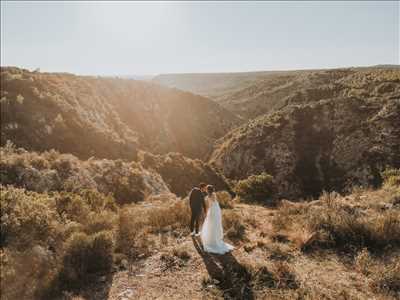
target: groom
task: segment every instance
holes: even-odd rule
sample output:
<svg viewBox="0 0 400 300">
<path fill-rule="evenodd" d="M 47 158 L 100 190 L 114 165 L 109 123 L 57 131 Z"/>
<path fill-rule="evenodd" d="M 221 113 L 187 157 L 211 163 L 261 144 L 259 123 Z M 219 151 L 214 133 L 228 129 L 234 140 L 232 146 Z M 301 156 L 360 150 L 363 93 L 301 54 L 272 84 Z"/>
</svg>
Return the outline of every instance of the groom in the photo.
<svg viewBox="0 0 400 300">
<path fill-rule="evenodd" d="M 199 236 L 200 219 L 201 219 L 202 212 L 206 213 L 206 205 L 205 198 L 207 194 L 206 191 L 207 185 L 204 183 L 200 183 L 198 187 L 193 188 L 189 196 L 189 200 L 191 211 L 191 218 L 190 225 L 191 235 L 193 236 L 194 235 Z"/>
</svg>

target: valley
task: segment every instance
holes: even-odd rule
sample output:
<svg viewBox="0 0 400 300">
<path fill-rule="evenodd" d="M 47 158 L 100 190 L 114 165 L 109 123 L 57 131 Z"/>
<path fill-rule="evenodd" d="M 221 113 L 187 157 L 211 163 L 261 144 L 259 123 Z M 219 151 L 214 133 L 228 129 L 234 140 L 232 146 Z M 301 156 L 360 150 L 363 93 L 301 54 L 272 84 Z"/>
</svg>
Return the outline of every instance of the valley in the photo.
<svg viewBox="0 0 400 300">
<path fill-rule="evenodd" d="M 1 279 L 5 284 L 2 299 L 180 299 L 395 299 L 399 296 L 399 271 L 400 69 L 393 65 L 367 68 L 216 74 L 193 74 L 161 75 L 150 81 L 75 75 L 64 73 L 45 73 L 10 67 L 1 67 L 1 146 L 0 155 L 1 221 L 0 255 L 2 264 Z M 222 210 L 225 238 L 236 247 L 231 254 L 221 256 L 205 254 L 197 241 L 189 236 L 189 211 L 187 195 L 200 182 L 214 184 Z"/>
</svg>

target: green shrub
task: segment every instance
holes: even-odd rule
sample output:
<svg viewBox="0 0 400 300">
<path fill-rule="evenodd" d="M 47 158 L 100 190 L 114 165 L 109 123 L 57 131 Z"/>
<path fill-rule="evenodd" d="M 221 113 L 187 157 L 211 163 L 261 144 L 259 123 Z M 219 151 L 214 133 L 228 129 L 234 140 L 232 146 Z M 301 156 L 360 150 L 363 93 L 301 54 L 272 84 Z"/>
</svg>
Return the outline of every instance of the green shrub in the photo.
<svg viewBox="0 0 400 300">
<path fill-rule="evenodd" d="M 92 236 L 87 235 L 83 233 L 74 233 L 66 243 L 63 261 L 62 270 L 60 274 L 60 282 L 63 288 L 68 289 L 78 287 L 86 283 L 91 279 L 90 275 L 110 272 L 112 267 L 114 246 L 111 234 L 103 231 Z"/>
<path fill-rule="evenodd" d="M 106 273 L 110 272 L 112 267 L 113 261 L 113 257 L 114 245 L 113 238 L 111 233 L 106 231 L 102 231 L 92 236 L 91 241 L 90 250 L 88 260 L 88 273 Z"/>
<path fill-rule="evenodd" d="M 23 251 L 11 250 L 4 248 L 0 249 L 0 258 L 1 266 L 0 271 L 1 293 L 1 299 L 49 299 L 43 296 L 45 291 L 52 287 L 53 282 L 57 276 L 58 270 L 57 262 L 51 252 L 40 246 L 37 245 Z"/>
<path fill-rule="evenodd" d="M 71 284 L 75 285 L 81 282 L 86 282 L 87 279 L 86 276 L 88 272 L 88 264 L 87 264 L 90 251 L 91 242 L 89 236 L 83 233 L 74 233 L 71 237 L 66 243 L 64 256 L 63 261 L 63 269 L 61 275 L 61 280 L 63 285 L 67 285 Z"/>
<path fill-rule="evenodd" d="M 265 173 L 258 175 L 251 175 L 246 179 L 238 181 L 235 187 L 235 191 L 240 198 L 246 201 L 253 202 L 253 201 L 260 202 L 268 204 L 273 204 L 274 184 L 273 177 Z"/>
<path fill-rule="evenodd" d="M 105 201 L 112 205 L 113 197 L 120 204 L 124 204 L 142 201 L 155 190 L 159 192 L 168 191 L 167 186 L 158 174 L 144 169 L 136 162 L 126 162 L 121 160 L 93 159 L 83 161 L 70 154 L 61 154 L 55 151 L 44 152 L 40 154 L 35 152 L 28 152 L 22 149 L 15 149 L 10 145 L 0 148 L 0 184 L 6 185 L 11 184 L 17 187 L 22 187 L 28 190 L 39 192 L 70 192 L 78 194 L 87 200 L 92 210 L 102 210 Z"/>
<path fill-rule="evenodd" d="M 46 244 L 56 236 L 58 220 L 54 210 L 54 201 L 46 195 L 32 192 L 27 192 L 22 189 L 0 186 L 0 215 L 1 223 L 0 232 L 1 236 L 0 241 L 0 246 L 10 245 L 14 245 L 19 248 L 25 248 L 38 243 Z"/>
<path fill-rule="evenodd" d="M 110 195 L 106 196 L 103 194 L 95 190 L 91 189 L 85 189 L 78 191 L 78 194 L 85 199 L 85 202 L 89 205 L 90 209 L 91 210 L 97 212 L 101 212 L 104 210 L 110 210 L 115 212 L 118 210 L 118 206 L 117 206 L 114 198 Z"/>
<path fill-rule="evenodd" d="M 115 198 L 119 204 L 126 204 L 130 203 L 137 202 L 144 200 L 145 196 L 144 190 L 145 190 L 144 182 L 139 170 L 132 169 L 128 176 L 118 177 L 115 178 L 111 190 Z"/>
<path fill-rule="evenodd" d="M 60 194 L 56 194 L 56 208 L 58 213 L 62 218 L 83 223 L 87 222 L 88 215 L 90 211 L 90 208 L 85 199 L 78 195 L 73 193 L 65 192 L 61 192 Z"/>
</svg>

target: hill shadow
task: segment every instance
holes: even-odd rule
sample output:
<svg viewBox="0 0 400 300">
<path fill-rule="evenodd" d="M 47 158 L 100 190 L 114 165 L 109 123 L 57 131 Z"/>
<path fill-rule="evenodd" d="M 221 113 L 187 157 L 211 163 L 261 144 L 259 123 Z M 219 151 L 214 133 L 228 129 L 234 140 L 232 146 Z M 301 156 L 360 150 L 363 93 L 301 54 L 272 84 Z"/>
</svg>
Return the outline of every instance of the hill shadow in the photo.
<svg viewBox="0 0 400 300">
<path fill-rule="evenodd" d="M 230 252 L 223 255 L 214 254 L 205 252 L 200 242 L 195 237 L 191 237 L 196 250 L 202 258 L 209 275 L 213 279 L 217 280 L 219 283 L 217 284 L 218 288 L 222 290 L 225 299 L 241 299 L 252 300 L 254 297 L 250 282 L 251 276 L 247 269 L 237 261 L 235 257 Z"/>
</svg>

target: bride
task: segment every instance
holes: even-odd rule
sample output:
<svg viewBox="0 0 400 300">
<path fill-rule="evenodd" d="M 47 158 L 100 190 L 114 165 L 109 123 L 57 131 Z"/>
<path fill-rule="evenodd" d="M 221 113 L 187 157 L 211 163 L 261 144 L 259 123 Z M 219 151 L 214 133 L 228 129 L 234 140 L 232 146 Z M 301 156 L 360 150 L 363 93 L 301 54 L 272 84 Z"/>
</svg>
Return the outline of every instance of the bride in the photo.
<svg viewBox="0 0 400 300">
<path fill-rule="evenodd" d="M 233 246 L 223 241 L 223 235 L 222 218 L 221 211 L 213 186 L 209 185 L 207 187 L 207 199 L 209 209 L 208 209 L 206 217 L 202 227 L 201 234 L 201 240 L 203 245 L 204 251 L 219 254 L 223 254 L 228 252 L 234 249 Z"/>
</svg>

